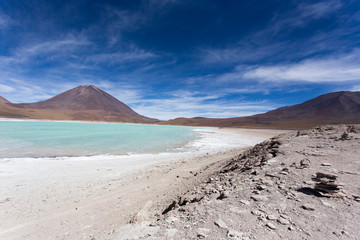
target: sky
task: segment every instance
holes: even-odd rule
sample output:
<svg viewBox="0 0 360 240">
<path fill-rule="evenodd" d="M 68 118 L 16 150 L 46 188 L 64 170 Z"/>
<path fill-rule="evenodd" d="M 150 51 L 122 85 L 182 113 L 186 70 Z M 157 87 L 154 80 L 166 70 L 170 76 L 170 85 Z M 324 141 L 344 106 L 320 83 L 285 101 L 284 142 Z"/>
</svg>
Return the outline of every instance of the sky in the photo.
<svg viewBox="0 0 360 240">
<path fill-rule="evenodd" d="M 300 103 L 322 94 L 337 91 L 360 91 L 360 0 L 307 1 L 303 0 L 154 0 L 77 0 L 0 0 L 0 95 L 15 103 L 41 101 L 80 85 L 94 85 L 112 95 L 143 115 L 164 120 L 180 117 L 232 117 L 247 116 L 265 112 L 282 106 Z"/>
</svg>

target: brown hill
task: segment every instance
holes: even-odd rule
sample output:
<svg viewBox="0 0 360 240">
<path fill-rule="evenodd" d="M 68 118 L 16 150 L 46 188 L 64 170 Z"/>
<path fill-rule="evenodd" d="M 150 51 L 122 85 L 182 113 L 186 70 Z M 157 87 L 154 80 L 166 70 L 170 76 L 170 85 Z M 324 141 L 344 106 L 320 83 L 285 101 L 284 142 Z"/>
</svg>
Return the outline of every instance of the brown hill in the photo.
<svg viewBox="0 0 360 240">
<path fill-rule="evenodd" d="M 0 97 L 0 104 L 3 103 L 11 103 L 11 102 L 1 96 Z"/>
<path fill-rule="evenodd" d="M 247 117 L 245 117 L 217 119 L 211 118 L 179 118 L 168 121 L 162 124 L 180 125 L 199 126 L 235 127 L 251 127 L 274 128 L 306 128 L 315 126 L 321 124 L 360 123 L 360 92 L 351 92 L 344 91 L 340 92 L 337 92 L 325 94 L 300 104 L 282 107 L 265 113 Z"/>
<path fill-rule="evenodd" d="M 8 103 L 0 108 L 0 116 L 29 118 L 42 119 L 67 120 L 103 121 L 120 122 L 147 123 L 154 123 L 158 121 L 155 119 L 148 118 L 138 114 L 129 107 L 109 94 L 91 85 L 80 86 L 60 94 L 54 97 L 44 101 L 33 103 L 28 103 L 14 104 Z"/>
</svg>

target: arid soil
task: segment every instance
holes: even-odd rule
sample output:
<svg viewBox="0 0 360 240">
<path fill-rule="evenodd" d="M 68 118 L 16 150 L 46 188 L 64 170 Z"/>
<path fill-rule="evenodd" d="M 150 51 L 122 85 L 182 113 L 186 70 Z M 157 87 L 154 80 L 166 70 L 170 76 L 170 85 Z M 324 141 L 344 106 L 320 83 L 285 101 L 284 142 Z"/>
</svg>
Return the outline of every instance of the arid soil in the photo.
<svg viewBox="0 0 360 240">
<path fill-rule="evenodd" d="M 336 125 L 318 127 L 314 129 L 290 132 L 270 139 L 246 151 L 240 155 L 217 164 L 217 170 L 200 183 L 193 185 L 187 190 L 176 196 L 162 208 L 152 209 L 149 201 L 136 215 L 132 216 L 131 223 L 123 226 L 113 233 L 109 238 L 118 240 L 123 239 L 360 239 L 360 129 L 360 125 Z M 191 171 L 192 178 L 196 179 L 198 172 Z"/>
</svg>

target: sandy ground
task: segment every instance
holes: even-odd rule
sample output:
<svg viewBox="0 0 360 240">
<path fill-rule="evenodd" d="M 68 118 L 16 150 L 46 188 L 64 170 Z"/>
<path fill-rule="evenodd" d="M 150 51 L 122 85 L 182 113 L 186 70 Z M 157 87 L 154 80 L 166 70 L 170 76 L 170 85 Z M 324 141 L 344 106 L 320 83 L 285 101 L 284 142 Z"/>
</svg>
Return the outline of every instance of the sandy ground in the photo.
<svg viewBox="0 0 360 240">
<path fill-rule="evenodd" d="M 19 160 L 4 159 L 0 161 L 0 239 L 37 239 L 109 239 L 112 233 L 131 220 L 139 211 L 156 213 L 165 208 L 174 197 L 204 181 L 211 174 L 224 162 L 237 155 L 245 149 L 238 148 L 223 152 L 189 155 L 183 154 L 172 156 L 170 160 L 168 155 L 145 155 L 141 158 L 124 158 L 120 160 L 107 157 L 100 159 L 68 159 L 64 158 L 52 160 L 45 159 Z M 250 138 L 255 138 L 260 141 L 282 132 L 274 130 L 260 130 L 236 129 L 230 131 L 234 134 L 242 134 Z M 147 214 L 137 215 L 138 220 L 147 218 Z"/>
</svg>

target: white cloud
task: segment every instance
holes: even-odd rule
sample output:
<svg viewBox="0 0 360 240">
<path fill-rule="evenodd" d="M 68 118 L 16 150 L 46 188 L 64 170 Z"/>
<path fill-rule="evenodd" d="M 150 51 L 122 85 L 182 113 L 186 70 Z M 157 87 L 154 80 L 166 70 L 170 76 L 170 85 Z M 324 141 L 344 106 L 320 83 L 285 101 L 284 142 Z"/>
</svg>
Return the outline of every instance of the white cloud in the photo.
<svg viewBox="0 0 360 240">
<path fill-rule="evenodd" d="M 0 93 L 10 93 L 15 91 L 15 88 L 12 87 L 4 84 L 0 84 Z"/>
<path fill-rule="evenodd" d="M 311 22 L 311 21 L 327 17 L 330 14 L 340 9 L 342 5 L 341 1 L 337 0 L 328 0 L 322 2 L 314 3 L 310 4 L 304 3 L 299 4 L 294 10 L 280 15 L 275 15 L 272 21 L 271 21 L 267 30 L 264 30 L 270 33 L 275 34 L 280 31 L 285 30 L 289 31 L 293 29 L 305 26 Z"/>
<path fill-rule="evenodd" d="M 243 78 L 254 79 L 277 82 L 296 81 L 302 81 L 319 83 L 326 82 L 339 82 L 360 80 L 360 50 L 356 50 L 349 54 L 345 54 L 323 58 L 318 58 L 308 59 L 298 63 L 267 66 L 263 66 L 257 67 L 244 73 Z"/>
<path fill-rule="evenodd" d="M 352 91 L 360 91 L 360 85 L 356 85 L 354 86 L 349 90 Z"/>
<path fill-rule="evenodd" d="M 25 102 L 32 102 L 44 100 L 54 96 L 44 87 L 32 83 L 28 83 L 28 80 L 24 80 L 10 77 L 5 79 L 0 79 L 0 95 L 5 96 L 5 98 L 12 102 L 16 103 Z"/>
<path fill-rule="evenodd" d="M 73 53 L 81 46 L 89 45 L 91 43 L 83 37 L 76 37 L 71 35 L 63 39 L 48 41 L 43 41 L 34 43 L 30 43 L 23 47 L 16 49 L 12 55 L 8 56 L 0 56 L 0 64 L 4 65 L 23 64 L 33 64 L 34 59 L 42 58 L 46 60 L 52 60 L 62 58 L 73 57 Z"/>
<path fill-rule="evenodd" d="M 200 95 L 196 92 L 182 91 L 175 91 L 170 97 L 155 99 L 143 99 L 137 104 L 133 104 L 132 106 L 134 110 L 143 115 L 164 120 L 180 117 L 220 117 L 224 118 L 229 117 L 234 117 L 247 116 L 265 112 L 274 109 L 274 105 L 265 101 L 258 101 L 254 102 L 246 101 L 235 102 L 230 100 L 222 100 L 218 98 L 223 94 L 218 94 Z"/>
<path fill-rule="evenodd" d="M 300 4 L 298 8 L 298 10 L 303 18 L 306 18 L 317 19 L 325 17 L 329 14 L 335 11 L 336 11 L 342 7 L 342 5 L 341 1 L 337 0 L 334 0 L 330 1 L 325 1 L 317 3 L 311 4 Z"/>
<path fill-rule="evenodd" d="M 0 30 L 3 29 L 7 28 L 8 27 L 14 23 L 14 21 L 10 18 L 11 17 L 1 12 L 0 13 Z"/>
</svg>

